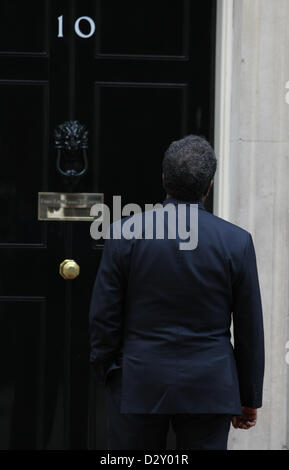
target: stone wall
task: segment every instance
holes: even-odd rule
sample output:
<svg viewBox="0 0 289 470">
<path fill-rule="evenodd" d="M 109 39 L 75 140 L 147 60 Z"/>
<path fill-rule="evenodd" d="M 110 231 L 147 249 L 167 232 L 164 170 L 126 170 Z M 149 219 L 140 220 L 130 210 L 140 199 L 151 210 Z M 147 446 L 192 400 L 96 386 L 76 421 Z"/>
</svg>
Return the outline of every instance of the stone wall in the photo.
<svg viewBox="0 0 289 470">
<path fill-rule="evenodd" d="M 231 431 L 229 449 L 288 449 L 288 417 L 287 406 L 288 386 L 287 381 L 288 367 L 285 362 L 286 344 L 289 339 L 288 325 L 289 247 L 289 107 L 285 100 L 286 84 L 289 80 L 289 0 L 218 0 L 217 38 L 216 99 L 216 140 L 215 144 L 219 165 L 215 186 L 215 214 L 251 231 L 255 243 L 263 305 L 266 340 L 266 365 L 263 408 L 259 412 L 257 427 L 249 431 Z"/>
</svg>

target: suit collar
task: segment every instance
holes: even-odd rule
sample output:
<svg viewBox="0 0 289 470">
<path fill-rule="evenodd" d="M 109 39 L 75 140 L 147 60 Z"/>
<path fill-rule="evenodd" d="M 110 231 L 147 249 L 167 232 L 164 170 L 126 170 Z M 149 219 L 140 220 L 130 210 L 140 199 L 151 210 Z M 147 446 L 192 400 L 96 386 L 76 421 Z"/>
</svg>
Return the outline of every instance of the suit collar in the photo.
<svg viewBox="0 0 289 470">
<path fill-rule="evenodd" d="M 165 206 L 165 205 L 170 204 L 176 204 L 174 205 L 181 204 L 198 204 L 199 209 L 207 211 L 202 201 L 201 200 L 189 201 L 181 201 L 177 199 L 171 197 L 166 199 L 165 199 L 162 204 Z"/>
</svg>

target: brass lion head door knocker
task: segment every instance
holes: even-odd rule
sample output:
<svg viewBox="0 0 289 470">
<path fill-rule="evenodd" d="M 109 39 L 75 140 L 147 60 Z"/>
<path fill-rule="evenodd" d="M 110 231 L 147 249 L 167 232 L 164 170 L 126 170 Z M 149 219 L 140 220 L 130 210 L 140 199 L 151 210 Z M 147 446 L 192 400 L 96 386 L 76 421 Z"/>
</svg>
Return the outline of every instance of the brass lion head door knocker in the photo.
<svg viewBox="0 0 289 470">
<path fill-rule="evenodd" d="M 54 133 L 54 142 L 57 153 L 56 167 L 58 172 L 69 179 L 77 179 L 82 176 L 87 172 L 88 166 L 87 150 L 88 150 L 88 129 L 78 121 L 74 120 L 70 120 L 58 125 Z"/>
</svg>

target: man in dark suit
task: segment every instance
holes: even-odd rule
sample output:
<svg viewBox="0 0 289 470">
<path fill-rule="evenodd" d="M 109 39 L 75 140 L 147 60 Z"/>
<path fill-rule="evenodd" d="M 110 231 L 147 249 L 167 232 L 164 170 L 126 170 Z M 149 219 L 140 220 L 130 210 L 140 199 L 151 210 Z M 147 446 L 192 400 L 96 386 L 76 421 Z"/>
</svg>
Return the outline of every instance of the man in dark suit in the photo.
<svg viewBox="0 0 289 470">
<path fill-rule="evenodd" d="M 163 163 L 163 184 L 167 194 L 163 208 L 185 205 L 189 222 L 191 204 L 198 205 L 198 245 L 194 250 L 180 250 L 178 234 L 174 240 L 170 235 L 169 219 L 165 217 L 164 238 L 124 237 L 107 239 L 92 295 L 90 310 L 90 363 L 106 388 L 108 409 L 108 449 L 166 449 L 166 437 L 170 421 L 175 432 L 178 449 L 226 450 L 231 421 L 236 428 L 248 429 L 256 424 L 257 409 L 261 407 L 264 369 L 264 337 L 261 299 L 254 247 L 250 233 L 206 211 L 204 204 L 213 183 L 217 162 L 213 149 L 205 139 L 197 136 L 189 136 L 171 144 L 165 155 Z M 145 223 L 145 212 L 137 215 L 135 221 Z M 233 347 L 230 338 L 231 319 L 234 327 Z M 177 224 L 180 214 L 175 210 Z"/>
</svg>

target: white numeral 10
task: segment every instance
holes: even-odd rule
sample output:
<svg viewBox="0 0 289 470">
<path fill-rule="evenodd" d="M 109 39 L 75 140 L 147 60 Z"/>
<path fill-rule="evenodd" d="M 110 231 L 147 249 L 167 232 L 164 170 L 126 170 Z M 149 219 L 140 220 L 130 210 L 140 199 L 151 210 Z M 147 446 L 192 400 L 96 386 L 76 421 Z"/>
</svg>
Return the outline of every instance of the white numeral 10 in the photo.
<svg viewBox="0 0 289 470">
<path fill-rule="evenodd" d="M 86 39 L 91 37 L 95 32 L 95 24 L 94 20 L 90 17 L 86 16 L 82 16 L 77 19 L 74 24 L 74 29 L 76 34 L 80 37 Z M 58 38 L 62 38 L 64 37 L 63 32 L 63 15 L 62 15 L 58 17 Z M 80 28 L 80 24 L 83 20 L 84 21 L 88 22 L 90 27 L 90 31 L 86 34 L 82 32 Z"/>
</svg>

